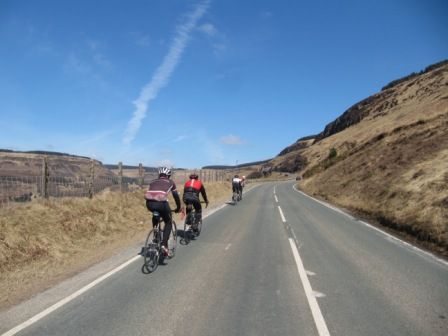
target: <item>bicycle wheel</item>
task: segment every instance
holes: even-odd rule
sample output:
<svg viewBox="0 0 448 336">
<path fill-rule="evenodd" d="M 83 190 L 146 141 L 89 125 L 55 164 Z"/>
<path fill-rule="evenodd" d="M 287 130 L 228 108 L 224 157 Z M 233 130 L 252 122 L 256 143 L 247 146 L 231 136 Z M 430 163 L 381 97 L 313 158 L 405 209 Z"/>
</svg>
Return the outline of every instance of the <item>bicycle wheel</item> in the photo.
<svg viewBox="0 0 448 336">
<path fill-rule="evenodd" d="M 200 235 L 202 228 L 202 219 L 197 223 L 196 232 L 197 233 L 195 233 L 197 237 Z"/>
<path fill-rule="evenodd" d="M 174 220 L 172 220 L 172 231 L 170 237 L 168 241 L 168 246 L 171 253 L 171 257 L 169 258 L 173 258 L 175 255 L 177 247 L 177 228 L 176 224 Z"/>
<path fill-rule="evenodd" d="M 161 245 L 161 241 L 158 228 L 153 228 L 149 233 L 146 239 L 144 248 L 143 252 L 144 260 L 144 268 L 150 273 L 154 271 L 158 267 L 160 254 Z"/>
<path fill-rule="evenodd" d="M 189 213 L 185 219 L 184 224 L 183 234 L 182 236 L 181 243 L 183 242 L 184 245 L 190 244 L 189 243 L 191 239 L 190 234 L 191 233 L 190 230 L 191 217 L 191 213 Z"/>
</svg>

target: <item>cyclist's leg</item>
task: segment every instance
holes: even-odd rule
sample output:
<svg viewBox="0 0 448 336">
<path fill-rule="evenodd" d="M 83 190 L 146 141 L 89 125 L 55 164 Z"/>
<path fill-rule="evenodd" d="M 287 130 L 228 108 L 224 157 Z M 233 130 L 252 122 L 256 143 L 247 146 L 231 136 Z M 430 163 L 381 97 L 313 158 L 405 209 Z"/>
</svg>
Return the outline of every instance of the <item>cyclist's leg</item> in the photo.
<svg viewBox="0 0 448 336">
<path fill-rule="evenodd" d="M 146 203 L 147 209 L 151 212 L 158 211 L 159 213 L 162 209 L 160 202 L 155 201 L 151 201 L 147 200 Z M 158 218 L 157 218 L 153 216 L 152 219 L 152 221 L 153 227 L 157 225 L 158 223 Z"/>
<path fill-rule="evenodd" d="M 189 216 L 192 210 L 192 207 L 190 205 L 192 204 L 191 199 L 187 198 L 185 198 L 184 201 L 186 214 L 185 219 L 185 223 L 189 225 L 191 225 L 192 224 Z"/>
<path fill-rule="evenodd" d="M 202 207 L 200 202 L 199 199 L 193 201 L 193 205 L 195 209 L 196 213 L 196 222 L 202 220 Z"/>
<path fill-rule="evenodd" d="M 171 218 L 171 209 L 168 202 L 161 202 L 163 205 L 162 209 L 163 208 L 160 212 L 165 224 L 164 227 L 162 245 L 166 247 L 168 247 L 168 242 L 170 234 L 172 229 Z"/>
</svg>

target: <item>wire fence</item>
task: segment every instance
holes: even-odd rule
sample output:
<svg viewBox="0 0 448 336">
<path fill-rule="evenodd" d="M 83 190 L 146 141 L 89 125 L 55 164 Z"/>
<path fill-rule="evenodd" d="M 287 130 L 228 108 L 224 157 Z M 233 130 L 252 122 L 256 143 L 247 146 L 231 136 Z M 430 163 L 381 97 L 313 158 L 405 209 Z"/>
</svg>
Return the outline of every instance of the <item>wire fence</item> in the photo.
<svg viewBox="0 0 448 336">
<path fill-rule="evenodd" d="M 83 162 L 85 168 L 74 175 L 72 165 L 70 173 L 65 176 L 61 176 L 60 171 L 64 171 L 65 167 L 60 162 L 52 162 L 42 157 L 38 162 L 28 162 L 25 166 L 29 169 L 21 171 L 17 169 L 0 169 L 0 206 L 12 203 L 25 203 L 37 198 L 85 197 L 91 197 L 105 190 L 125 192 L 147 187 L 150 181 L 159 176 L 156 172 L 141 165 L 132 169 L 125 169 L 126 174 L 123 173 L 122 163 L 118 164 L 117 169 L 111 171 L 105 168 L 97 161 L 92 160 L 86 169 L 86 161 Z M 206 169 L 208 170 L 195 170 L 201 180 L 206 183 L 229 180 L 226 171 Z M 179 189 L 189 177 L 191 170 L 174 170 L 172 177 Z"/>
</svg>

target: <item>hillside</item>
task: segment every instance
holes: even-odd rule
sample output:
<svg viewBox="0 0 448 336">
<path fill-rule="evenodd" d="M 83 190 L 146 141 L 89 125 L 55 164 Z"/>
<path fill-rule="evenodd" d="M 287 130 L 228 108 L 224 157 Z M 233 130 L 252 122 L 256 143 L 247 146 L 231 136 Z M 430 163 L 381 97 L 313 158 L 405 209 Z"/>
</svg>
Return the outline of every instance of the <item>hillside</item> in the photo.
<svg viewBox="0 0 448 336">
<path fill-rule="evenodd" d="M 20 177 L 27 176 L 40 176 L 42 172 L 43 161 L 46 157 L 48 166 L 50 170 L 50 175 L 57 176 L 71 177 L 86 176 L 90 174 L 90 168 L 93 162 L 97 174 L 101 176 L 111 176 L 115 175 L 110 170 L 103 166 L 101 162 L 96 160 L 91 160 L 90 158 L 62 153 L 37 151 L 23 152 L 4 150 L 0 150 L 0 171 L 2 176 Z"/>
<path fill-rule="evenodd" d="M 448 245 L 448 62 L 441 62 L 422 71 L 392 82 L 380 92 L 354 105 L 329 125 L 312 140 L 299 139 L 296 143 L 283 150 L 280 155 L 271 161 L 271 165 L 284 170 L 294 171 L 303 176 L 299 186 L 306 192 L 329 200 L 341 206 L 369 217 L 379 223 L 410 235 L 424 242 L 430 242 L 446 253 Z"/>
<path fill-rule="evenodd" d="M 117 184 L 118 177 L 111 171 L 103 166 L 101 162 L 84 157 L 69 155 L 61 153 L 41 152 L 17 152 L 0 150 L 0 206 L 5 203 L 12 202 L 27 202 L 38 196 L 60 197 L 63 196 L 86 196 Z"/>
</svg>

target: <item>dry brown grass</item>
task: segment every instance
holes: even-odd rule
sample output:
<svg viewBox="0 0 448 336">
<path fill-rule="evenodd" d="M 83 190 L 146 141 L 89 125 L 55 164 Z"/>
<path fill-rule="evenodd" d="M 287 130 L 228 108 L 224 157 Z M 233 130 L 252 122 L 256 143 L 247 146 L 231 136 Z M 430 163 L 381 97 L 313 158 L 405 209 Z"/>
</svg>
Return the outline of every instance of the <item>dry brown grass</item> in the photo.
<svg viewBox="0 0 448 336">
<path fill-rule="evenodd" d="M 146 208 L 142 189 L 131 193 L 105 192 L 91 199 L 83 198 L 71 198 L 46 200 L 37 200 L 29 204 L 0 208 L 0 293 L 0 310 L 24 299 L 35 293 L 51 286 L 63 279 L 80 271 L 132 243 L 143 240 L 149 227 L 150 215 Z M 218 183 L 205 184 L 211 207 L 220 205 L 229 198 L 230 188 L 228 184 Z M 179 215 L 175 215 L 176 221 L 181 222 Z"/>
</svg>

